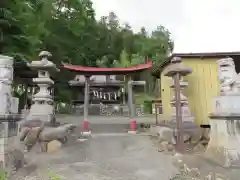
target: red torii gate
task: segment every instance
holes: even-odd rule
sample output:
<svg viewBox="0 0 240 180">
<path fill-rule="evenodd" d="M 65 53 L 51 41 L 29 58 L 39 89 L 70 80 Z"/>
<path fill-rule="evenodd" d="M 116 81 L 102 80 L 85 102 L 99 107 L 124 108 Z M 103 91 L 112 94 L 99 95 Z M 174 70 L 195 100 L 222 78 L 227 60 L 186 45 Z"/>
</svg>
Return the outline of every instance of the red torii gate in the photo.
<svg viewBox="0 0 240 180">
<path fill-rule="evenodd" d="M 123 67 L 114 67 L 110 68 L 100 67 L 92 67 L 76 65 L 71 64 L 67 63 L 62 63 L 63 67 L 64 68 L 79 74 L 81 74 L 85 76 L 85 82 L 84 101 L 84 123 L 88 125 L 88 115 L 89 95 L 89 85 L 90 87 L 89 81 L 91 76 L 94 75 L 129 75 L 134 73 L 143 71 L 152 67 L 152 61 L 147 61 L 147 63 L 143 64 L 133 65 L 135 66 Z M 134 84 L 138 84 L 138 82 L 137 81 L 133 81 L 130 79 L 128 79 L 128 100 L 130 111 L 130 124 L 132 124 L 131 122 L 135 122 L 137 121 L 133 120 L 134 116 L 134 109 L 133 98 L 132 85 Z"/>
</svg>

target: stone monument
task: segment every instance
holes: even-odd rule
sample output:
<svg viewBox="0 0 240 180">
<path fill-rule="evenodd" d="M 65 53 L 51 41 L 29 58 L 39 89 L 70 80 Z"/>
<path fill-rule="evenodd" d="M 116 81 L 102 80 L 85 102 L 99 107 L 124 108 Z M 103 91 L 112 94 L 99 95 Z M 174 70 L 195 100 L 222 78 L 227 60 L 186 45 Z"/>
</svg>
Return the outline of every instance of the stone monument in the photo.
<svg viewBox="0 0 240 180">
<path fill-rule="evenodd" d="M 218 68 L 219 72 L 220 90 L 220 95 L 213 99 L 213 109 L 209 116 L 210 118 L 211 131 L 210 134 L 210 140 L 205 155 L 208 158 L 221 165 L 225 167 L 240 166 L 240 148 L 239 144 L 240 138 L 240 81 L 240 75 L 236 73 L 235 66 L 234 62 L 232 58 L 224 58 L 217 61 Z"/>
<path fill-rule="evenodd" d="M 32 100 L 33 104 L 32 104 L 30 109 L 29 114 L 26 119 L 29 120 L 37 119 L 43 121 L 47 123 L 55 123 L 55 118 L 54 107 L 53 98 L 50 92 L 50 89 L 54 82 L 50 77 L 51 73 L 59 71 L 55 64 L 48 60 L 52 55 L 48 51 L 43 51 L 39 54 L 40 60 L 38 61 L 32 61 L 29 65 L 29 67 L 33 70 L 38 71 L 38 77 L 33 79 L 33 82 L 37 84 L 39 88 L 39 91 L 35 94 L 33 96 Z"/>
<path fill-rule="evenodd" d="M 1 101 L 0 106 L 0 159 L 1 167 L 11 171 L 20 167 L 16 167 L 16 164 L 14 164 L 14 154 L 21 154 L 20 156 L 24 157 L 20 150 L 17 150 L 18 141 L 17 134 L 18 127 L 17 120 L 18 122 L 21 118 L 21 117 L 18 113 L 18 99 L 13 97 L 12 96 L 12 92 L 13 70 L 13 58 L 6 56 L 0 55 L 0 97 Z M 16 159 L 20 161 L 18 165 L 22 165 L 20 159 Z"/>
</svg>

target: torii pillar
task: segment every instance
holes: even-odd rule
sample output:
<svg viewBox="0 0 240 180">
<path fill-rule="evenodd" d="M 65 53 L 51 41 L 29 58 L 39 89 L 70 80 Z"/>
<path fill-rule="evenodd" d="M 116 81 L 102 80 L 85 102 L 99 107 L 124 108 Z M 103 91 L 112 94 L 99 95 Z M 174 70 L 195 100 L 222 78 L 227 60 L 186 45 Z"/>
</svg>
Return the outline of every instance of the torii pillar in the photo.
<svg viewBox="0 0 240 180">
<path fill-rule="evenodd" d="M 128 104 L 130 112 L 129 114 L 130 120 L 130 130 L 129 128 L 128 133 L 135 134 L 137 130 L 136 125 L 136 120 L 134 118 L 136 114 L 135 109 L 135 105 L 133 101 L 133 85 L 145 85 L 145 81 L 134 81 L 130 78 L 129 77 L 127 85 L 128 91 Z"/>
<path fill-rule="evenodd" d="M 82 126 L 82 133 L 85 135 L 90 135 L 91 133 L 91 132 L 89 129 L 88 112 L 89 102 L 89 91 L 90 87 L 89 89 L 90 83 L 89 85 L 90 79 L 91 76 L 87 75 L 85 75 L 85 83 L 84 98 L 84 118 Z"/>
</svg>

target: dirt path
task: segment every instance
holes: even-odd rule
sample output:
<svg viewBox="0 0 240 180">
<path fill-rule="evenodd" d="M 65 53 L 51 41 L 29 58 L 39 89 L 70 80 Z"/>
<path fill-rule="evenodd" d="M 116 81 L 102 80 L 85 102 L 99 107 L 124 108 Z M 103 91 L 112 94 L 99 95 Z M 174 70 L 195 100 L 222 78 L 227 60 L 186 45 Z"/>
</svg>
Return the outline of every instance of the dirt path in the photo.
<svg viewBox="0 0 240 180">
<path fill-rule="evenodd" d="M 44 174 L 49 170 L 58 174 L 64 179 L 79 180 L 146 180 L 169 180 L 170 176 L 174 174 L 176 171 L 172 164 L 171 157 L 157 152 L 149 138 L 150 137 L 145 136 L 122 134 L 99 134 L 94 136 L 90 139 L 83 142 L 79 142 L 75 144 L 64 148 L 58 152 L 53 154 L 39 154 L 34 160 L 38 167 L 38 171 Z"/>
</svg>

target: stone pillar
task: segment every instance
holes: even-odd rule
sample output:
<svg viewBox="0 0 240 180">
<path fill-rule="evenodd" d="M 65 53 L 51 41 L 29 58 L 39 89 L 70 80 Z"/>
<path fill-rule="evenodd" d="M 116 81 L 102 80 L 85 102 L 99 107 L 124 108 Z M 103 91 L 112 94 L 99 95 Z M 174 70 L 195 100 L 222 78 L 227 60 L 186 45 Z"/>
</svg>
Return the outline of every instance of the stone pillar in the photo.
<svg viewBox="0 0 240 180">
<path fill-rule="evenodd" d="M 130 120 L 133 120 L 134 116 L 135 116 L 135 112 L 133 100 L 133 93 L 132 84 L 132 80 L 130 79 L 129 78 L 127 86 L 128 88 L 128 103 L 130 114 L 129 112 Z"/>
<path fill-rule="evenodd" d="M 2 100 L 0 101 L 3 103 L 0 103 L 0 114 L 10 114 L 11 108 L 11 90 L 13 78 L 13 59 L 10 57 L 0 55 L 0 84 L 1 82 L 0 89 L 0 95 Z"/>
<path fill-rule="evenodd" d="M 240 80 L 239 74 L 236 73 L 234 61 L 230 58 L 225 58 L 217 61 L 219 71 L 220 91 L 219 95 L 213 99 L 213 108 L 212 112 L 209 117 L 210 119 L 211 130 L 210 133 L 210 140 L 207 149 L 205 153 L 205 157 L 225 167 L 229 167 L 240 166 L 240 104 Z"/>
<path fill-rule="evenodd" d="M 0 55 L 0 97 L 1 101 L 0 106 L 0 162 L 2 167 L 6 168 L 8 163 L 6 155 L 9 148 L 15 145 L 16 141 L 14 141 L 18 138 L 14 138 L 17 136 L 17 123 L 16 121 L 20 119 L 20 115 L 16 114 L 18 112 L 11 112 L 19 108 L 13 108 L 12 105 L 12 98 L 11 92 L 13 77 L 13 60 L 11 57 L 5 56 Z M 16 104 L 13 105 L 16 106 Z"/>
<path fill-rule="evenodd" d="M 90 90 L 89 84 L 90 76 L 85 76 L 85 83 L 84 98 L 84 121 L 88 121 L 88 115 L 89 101 L 89 88 Z"/>
<path fill-rule="evenodd" d="M 25 89 L 24 94 L 24 105 L 22 110 L 26 110 L 27 105 L 28 93 L 28 84 L 25 83 L 24 86 Z"/>
<path fill-rule="evenodd" d="M 128 131 L 128 133 L 135 134 L 137 129 L 136 124 L 136 120 L 134 120 L 135 113 L 135 109 L 133 101 L 133 91 L 132 87 L 133 83 L 132 85 L 133 81 L 132 82 L 131 78 L 129 78 L 127 83 L 128 97 L 128 105 L 129 109 L 130 113 L 129 111 L 130 123 L 130 127 Z"/>
</svg>

